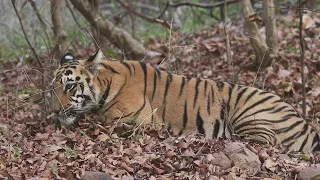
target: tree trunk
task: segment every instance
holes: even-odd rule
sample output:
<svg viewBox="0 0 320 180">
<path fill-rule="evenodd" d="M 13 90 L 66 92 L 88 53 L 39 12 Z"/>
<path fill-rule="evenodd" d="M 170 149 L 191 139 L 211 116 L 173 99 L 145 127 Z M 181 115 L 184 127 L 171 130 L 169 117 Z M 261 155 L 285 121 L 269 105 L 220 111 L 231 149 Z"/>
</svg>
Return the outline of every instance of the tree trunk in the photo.
<svg viewBox="0 0 320 180">
<path fill-rule="evenodd" d="M 270 57 L 274 57 L 275 53 L 277 52 L 278 44 L 278 37 L 276 25 L 275 9 L 274 2 L 273 0 L 265 0 L 263 1 L 264 11 L 264 17 L 266 32 L 266 42 L 270 52 Z"/>
<path fill-rule="evenodd" d="M 268 48 L 266 44 L 259 33 L 258 25 L 253 21 L 249 21 L 249 17 L 254 14 L 253 8 L 252 8 L 250 0 L 243 0 L 239 1 L 243 14 L 245 18 L 245 30 L 246 30 L 252 46 L 255 52 L 255 56 L 256 56 L 255 60 L 255 64 L 259 70 L 259 68 L 264 68 L 270 66 L 272 62 L 272 59 L 270 58 Z"/>
<path fill-rule="evenodd" d="M 317 5 L 316 0 L 307 0 L 306 3 L 306 5 L 307 9 L 311 10 L 315 10 L 317 7 Z"/>
<path fill-rule="evenodd" d="M 127 58 L 137 60 L 142 60 L 147 54 L 148 53 L 144 47 L 137 41 L 131 37 L 129 33 L 122 29 L 117 27 L 111 22 L 107 19 L 103 17 L 100 13 L 90 10 L 90 6 L 86 0 L 70 0 L 70 1 L 73 5 L 87 20 L 87 21 L 95 27 L 100 29 L 100 33 L 108 38 L 108 40 L 116 45 L 119 49 L 123 50 Z"/>
<path fill-rule="evenodd" d="M 55 37 L 57 41 L 57 43 L 54 47 L 54 51 L 55 53 L 54 58 L 59 59 L 65 53 L 66 49 L 66 34 L 63 29 L 63 25 L 64 23 L 63 19 L 64 15 L 63 13 L 64 5 L 64 0 L 52 0 L 51 3 L 51 9 L 52 17 L 53 29 Z"/>
</svg>

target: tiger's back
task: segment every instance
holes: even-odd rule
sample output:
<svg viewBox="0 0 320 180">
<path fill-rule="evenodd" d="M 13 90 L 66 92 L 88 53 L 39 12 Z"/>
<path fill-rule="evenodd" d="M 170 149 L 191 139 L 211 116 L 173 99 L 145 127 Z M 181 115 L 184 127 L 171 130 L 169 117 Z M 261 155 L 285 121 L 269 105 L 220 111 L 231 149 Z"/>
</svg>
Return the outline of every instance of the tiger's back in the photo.
<svg viewBox="0 0 320 180">
<path fill-rule="evenodd" d="M 241 136 L 245 138 L 273 144 L 283 144 L 291 150 L 297 150 L 307 152 L 320 151 L 319 136 L 315 130 L 307 124 L 305 120 L 300 117 L 293 107 L 281 100 L 279 96 L 255 88 L 224 82 L 217 82 L 212 80 L 195 78 L 188 78 L 184 76 L 174 75 L 154 68 L 144 63 L 135 61 L 110 61 L 99 59 L 97 53 L 88 64 L 82 67 L 84 71 L 86 68 L 91 75 L 89 79 L 76 74 L 74 79 L 78 76 L 82 79 L 86 79 L 85 85 L 91 89 L 91 95 L 85 94 L 87 98 L 83 100 L 84 104 L 91 104 L 91 109 L 97 109 L 101 113 L 105 113 L 110 120 L 137 118 L 137 123 L 151 123 L 160 124 L 165 123 L 172 130 L 174 134 L 191 134 L 199 133 L 211 138 L 224 137 L 229 137 L 234 134 Z M 81 112 L 81 109 L 90 109 L 86 107 L 81 107 L 76 110 Z M 66 69 L 59 69 L 65 73 L 68 69 L 68 65 Z M 71 92 L 74 96 L 82 92 Z M 86 110 L 81 113 L 91 112 Z M 87 97 L 94 97 L 90 99 Z"/>
</svg>

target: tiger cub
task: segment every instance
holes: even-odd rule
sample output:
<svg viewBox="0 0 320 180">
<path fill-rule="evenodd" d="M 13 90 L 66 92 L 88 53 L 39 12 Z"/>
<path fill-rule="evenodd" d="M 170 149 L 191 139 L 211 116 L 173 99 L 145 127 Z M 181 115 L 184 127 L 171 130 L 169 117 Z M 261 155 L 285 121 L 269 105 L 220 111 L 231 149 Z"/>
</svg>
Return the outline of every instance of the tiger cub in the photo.
<svg viewBox="0 0 320 180">
<path fill-rule="evenodd" d="M 137 124 L 144 123 L 166 124 L 176 135 L 199 133 L 211 138 L 223 137 L 228 138 L 235 134 L 244 138 L 274 145 L 281 144 L 291 150 L 310 153 L 320 151 L 320 141 L 319 134 L 301 118 L 294 108 L 282 100 L 277 95 L 251 87 L 224 82 L 217 82 L 209 79 L 189 78 L 179 75 L 175 75 L 162 71 L 142 62 L 134 61 L 116 61 L 104 60 L 102 52 L 99 50 L 86 60 L 77 60 L 69 53 L 63 56 L 58 69 L 53 80 L 52 107 L 53 111 L 57 113 L 58 119 L 64 124 L 72 124 L 80 115 L 93 112 L 103 114 L 112 120 L 136 118 Z"/>
</svg>

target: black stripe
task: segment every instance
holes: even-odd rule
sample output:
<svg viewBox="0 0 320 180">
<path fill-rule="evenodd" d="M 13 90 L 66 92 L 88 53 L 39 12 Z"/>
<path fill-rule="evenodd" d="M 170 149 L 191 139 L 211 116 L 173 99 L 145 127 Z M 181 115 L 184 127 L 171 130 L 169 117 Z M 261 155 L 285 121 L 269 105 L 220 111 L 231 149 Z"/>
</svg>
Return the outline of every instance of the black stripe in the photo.
<svg viewBox="0 0 320 180">
<path fill-rule="evenodd" d="M 166 100 L 166 99 L 169 87 L 170 84 L 172 80 L 172 76 L 173 75 L 169 74 L 167 76 L 166 86 L 165 86 L 164 101 Z"/>
<path fill-rule="evenodd" d="M 82 82 L 80 83 L 79 83 L 82 94 L 84 93 L 84 83 Z"/>
<path fill-rule="evenodd" d="M 284 100 L 281 99 L 277 100 L 271 103 L 274 103 L 272 104 L 282 103 L 283 101 Z"/>
<path fill-rule="evenodd" d="M 155 70 L 157 74 L 159 79 L 161 79 L 161 71 L 157 68 L 155 68 Z"/>
<path fill-rule="evenodd" d="M 122 64 L 129 70 L 130 74 L 131 75 L 132 75 L 132 71 L 130 66 L 127 62 L 121 61 Z"/>
<path fill-rule="evenodd" d="M 141 62 L 140 63 L 141 67 L 144 73 L 144 99 L 146 95 L 147 83 L 147 68 L 145 63 Z"/>
<path fill-rule="evenodd" d="M 273 110 L 275 111 L 273 111 L 269 113 L 274 114 L 280 112 L 286 108 L 288 107 L 286 106 L 281 106 L 283 107 L 278 107 L 280 108 Z"/>
<path fill-rule="evenodd" d="M 144 102 L 140 109 L 138 111 L 137 110 L 133 116 L 134 117 L 138 114 L 139 114 L 141 110 L 145 107 L 146 103 L 145 99 Z"/>
<path fill-rule="evenodd" d="M 241 108 L 237 108 L 236 112 L 235 110 L 232 116 L 230 116 L 232 117 L 228 119 L 234 121 L 234 117 L 238 112 Z"/>
<path fill-rule="evenodd" d="M 288 147 L 287 148 L 292 146 L 295 142 L 296 141 L 292 141 L 292 142 L 284 146 Z"/>
<path fill-rule="evenodd" d="M 297 113 L 296 110 L 292 109 L 288 109 L 283 112 L 292 112 Z"/>
<path fill-rule="evenodd" d="M 179 97 L 181 97 L 185 84 L 185 77 L 182 77 L 182 80 L 180 88 Z"/>
<path fill-rule="evenodd" d="M 257 111 L 242 118 L 234 121 L 233 122 L 234 126 L 237 122 L 240 122 L 246 118 L 254 115 L 259 113 L 269 111 L 274 109 L 274 107 L 269 107 L 271 108 L 261 109 Z"/>
<path fill-rule="evenodd" d="M 220 125 L 220 121 L 219 120 L 215 120 L 214 125 L 213 134 L 212 138 L 217 138 L 218 136 Z"/>
<path fill-rule="evenodd" d="M 216 103 L 215 102 L 215 92 L 212 85 L 211 86 L 211 90 L 212 100 L 212 104 Z"/>
<path fill-rule="evenodd" d="M 97 79 L 100 85 L 102 85 L 101 81 L 99 77 L 97 77 Z"/>
<path fill-rule="evenodd" d="M 204 80 L 204 90 L 205 88 L 204 96 L 206 99 L 207 94 L 207 90 L 208 82 L 207 80 Z"/>
<path fill-rule="evenodd" d="M 236 127 L 234 127 L 235 133 L 237 134 L 239 134 L 244 133 L 242 132 L 252 129 L 250 130 L 255 130 L 257 126 L 258 125 L 262 125 L 266 127 L 270 125 L 270 123 L 261 121 L 262 120 L 257 120 L 255 121 L 248 121 L 241 124 Z"/>
<path fill-rule="evenodd" d="M 198 133 L 201 134 L 205 135 L 205 131 L 203 125 L 204 122 L 201 116 L 200 115 L 200 109 L 199 107 L 197 114 L 196 122 Z"/>
<path fill-rule="evenodd" d="M 258 91 L 257 89 L 255 90 L 248 95 L 244 103 L 244 104 L 255 95 Z"/>
<path fill-rule="evenodd" d="M 225 119 L 226 121 L 225 116 L 226 111 L 224 110 L 226 110 L 224 105 L 221 105 L 220 114 L 220 119 L 224 121 Z"/>
<path fill-rule="evenodd" d="M 234 107 L 238 107 L 237 106 L 239 102 L 239 101 L 248 88 L 246 87 L 242 89 L 237 95 L 236 103 L 235 103 Z"/>
<path fill-rule="evenodd" d="M 231 83 L 229 87 L 228 85 L 228 101 L 226 107 L 226 114 L 229 114 L 230 108 L 230 103 L 232 96 L 232 92 L 234 85 L 232 84 Z"/>
<path fill-rule="evenodd" d="M 223 123 L 224 124 L 223 131 L 223 137 L 227 138 L 226 135 L 226 129 L 228 129 L 228 127 L 227 120 L 224 120 Z"/>
<path fill-rule="evenodd" d="M 262 91 L 258 94 L 260 95 L 267 94 L 272 94 L 266 91 Z"/>
<path fill-rule="evenodd" d="M 209 116 L 211 113 L 211 108 L 210 104 L 211 100 L 210 97 L 211 99 L 211 95 L 209 94 L 207 98 L 207 112 Z"/>
<path fill-rule="evenodd" d="M 240 136 L 245 135 L 253 135 L 264 134 L 269 136 L 270 138 L 269 134 L 270 135 L 273 137 L 275 137 L 276 134 L 271 130 L 267 128 L 263 127 L 255 127 L 254 129 L 252 128 L 246 129 L 240 132 L 243 134 Z M 249 130 L 256 130 L 253 132 L 251 131 Z M 245 132 L 245 131 L 249 131 L 251 132 Z M 240 135 L 240 133 L 237 134 Z"/>
<path fill-rule="evenodd" d="M 301 118 L 297 115 L 299 114 L 294 113 L 288 114 L 287 114 L 281 118 L 287 118 L 288 117 L 293 118 L 291 117 Z"/>
<path fill-rule="evenodd" d="M 306 144 L 309 137 L 309 133 L 305 138 L 302 144 L 301 145 L 300 150 L 299 148 L 299 152 L 303 152 L 302 151 Z"/>
<path fill-rule="evenodd" d="M 314 138 L 313 139 L 312 146 L 314 147 L 313 152 L 317 152 L 320 151 L 320 135 L 319 135 L 316 133 Z"/>
<path fill-rule="evenodd" d="M 172 80 L 172 75 L 169 73 L 168 72 L 166 83 L 164 95 L 163 101 L 162 106 L 163 104 L 163 110 L 162 115 L 163 121 L 165 121 L 166 105 L 166 100 L 169 87 L 170 84 Z"/>
<path fill-rule="evenodd" d="M 136 70 L 134 64 L 131 64 L 131 65 L 133 69 L 133 73 L 135 74 Z"/>
<path fill-rule="evenodd" d="M 188 118 L 187 113 L 188 115 L 187 106 L 187 102 L 185 102 L 183 116 L 183 129 L 185 129 L 188 121 Z"/>
<path fill-rule="evenodd" d="M 103 95 L 102 96 L 102 97 L 99 101 L 99 109 L 103 107 L 106 100 L 109 94 L 110 89 L 112 80 L 112 78 L 110 82 L 108 81 L 107 87 Z"/>
<path fill-rule="evenodd" d="M 153 101 L 156 89 L 157 85 L 157 74 L 155 70 L 154 71 L 154 77 L 153 82 L 154 80 L 153 84 L 153 88 L 152 97 L 152 101 Z"/>
<path fill-rule="evenodd" d="M 99 65 L 102 65 L 105 69 L 110 70 L 112 73 L 121 74 L 118 72 L 112 67 L 103 63 L 99 63 Z"/>
<path fill-rule="evenodd" d="M 274 97 L 272 96 L 268 96 L 256 102 L 242 111 L 242 113 L 240 113 L 240 115 L 234 119 L 233 124 L 234 126 L 234 122 L 235 122 L 244 114 L 251 109 L 258 105 L 260 105 L 269 100 Z"/>
<path fill-rule="evenodd" d="M 110 106 L 104 111 L 106 112 L 119 102 L 120 101 L 115 101 L 114 103 L 110 104 Z"/>
<path fill-rule="evenodd" d="M 196 81 L 195 88 L 195 92 L 193 105 L 194 109 L 198 98 L 199 92 L 199 85 L 201 81 L 202 80 L 198 79 Z"/>
<path fill-rule="evenodd" d="M 284 133 L 286 133 L 294 129 L 294 127 L 295 127 L 303 123 L 305 123 L 305 121 L 303 120 L 299 121 L 298 121 L 292 124 L 288 127 L 286 127 L 274 130 L 277 134 Z"/>
<path fill-rule="evenodd" d="M 226 85 L 222 82 L 218 81 L 217 83 L 216 81 L 216 84 L 218 88 L 218 89 L 220 92 L 223 91 L 224 85 Z"/>
<path fill-rule="evenodd" d="M 283 140 L 282 141 L 281 143 L 285 145 L 285 144 L 290 141 L 292 140 L 294 142 L 290 144 L 292 145 L 295 141 L 296 137 L 301 133 L 299 132 L 297 132 L 292 135 Z M 289 147 L 289 145 L 286 145 L 287 146 Z"/>
</svg>

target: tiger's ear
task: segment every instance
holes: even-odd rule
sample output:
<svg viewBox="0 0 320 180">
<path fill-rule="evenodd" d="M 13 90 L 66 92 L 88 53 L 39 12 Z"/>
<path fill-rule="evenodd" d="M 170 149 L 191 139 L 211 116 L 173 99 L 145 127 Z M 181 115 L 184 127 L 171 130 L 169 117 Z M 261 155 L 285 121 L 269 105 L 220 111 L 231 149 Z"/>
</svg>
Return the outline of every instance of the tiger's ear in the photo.
<svg viewBox="0 0 320 180">
<path fill-rule="evenodd" d="M 62 65 L 67 62 L 72 62 L 76 60 L 74 56 L 70 53 L 66 53 L 60 60 L 60 65 Z"/>
<path fill-rule="evenodd" d="M 91 55 L 86 62 L 86 64 L 95 63 L 100 63 L 104 58 L 104 56 L 101 50 L 99 49 Z"/>
</svg>

